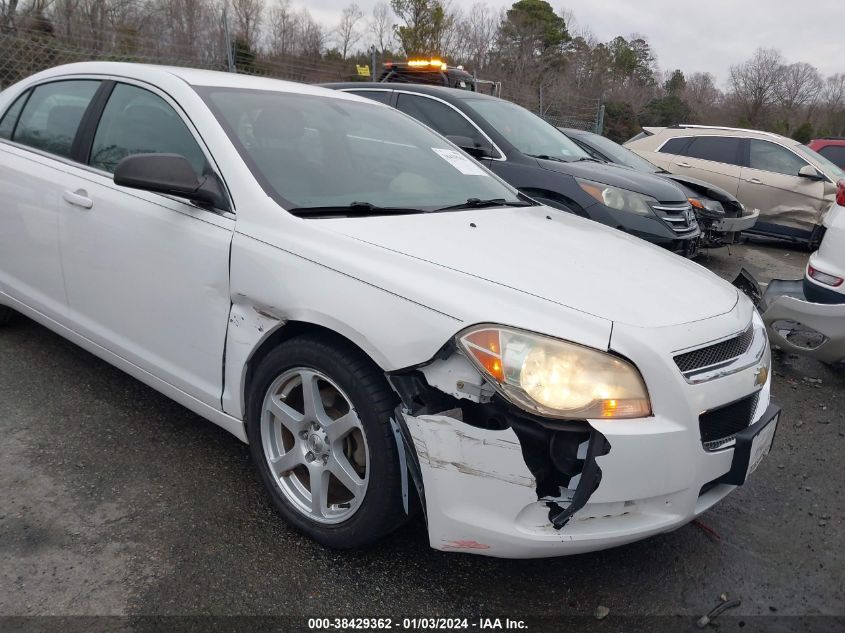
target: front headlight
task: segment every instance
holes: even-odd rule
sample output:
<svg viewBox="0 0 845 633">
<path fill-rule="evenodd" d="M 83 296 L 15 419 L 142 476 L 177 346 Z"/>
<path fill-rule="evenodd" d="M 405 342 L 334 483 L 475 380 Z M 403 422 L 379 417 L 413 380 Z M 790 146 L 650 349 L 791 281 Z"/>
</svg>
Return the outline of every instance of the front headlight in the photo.
<svg viewBox="0 0 845 633">
<path fill-rule="evenodd" d="M 459 347 L 501 394 L 527 411 L 548 417 L 575 419 L 610 418 L 614 419 L 646 417 L 651 414 L 650 400 L 642 377 L 633 365 L 613 355 L 576 344 L 503 326 L 479 325 L 464 331 L 456 336 Z"/>
<path fill-rule="evenodd" d="M 599 202 L 614 209 L 628 211 L 642 215 L 653 215 L 653 211 L 650 205 L 658 203 L 655 198 L 628 190 L 607 185 L 587 180 L 576 178 L 577 184 L 588 194 Z"/>
</svg>

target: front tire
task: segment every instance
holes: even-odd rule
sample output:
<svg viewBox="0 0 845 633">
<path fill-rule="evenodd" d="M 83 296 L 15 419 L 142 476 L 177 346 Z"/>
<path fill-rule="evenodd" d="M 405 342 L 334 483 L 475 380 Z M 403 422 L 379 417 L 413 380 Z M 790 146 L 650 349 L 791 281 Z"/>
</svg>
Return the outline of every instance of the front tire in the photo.
<svg viewBox="0 0 845 633">
<path fill-rule="evenodd" d="M 368 545 L 399 526 L 406 518 L 401 501 L 399 464 L 396 444 L 389 421 L 398 402 L 380 369 L 360 351 L 345 340 L 328 336 L 305 335 L 285 342 L 266 356 L 257 367 L 247 400 L 247 431 L 252 457 L 275 506 L 289 524 L 324 545 L 336 548 L 354 548 Z"/>
</svg>

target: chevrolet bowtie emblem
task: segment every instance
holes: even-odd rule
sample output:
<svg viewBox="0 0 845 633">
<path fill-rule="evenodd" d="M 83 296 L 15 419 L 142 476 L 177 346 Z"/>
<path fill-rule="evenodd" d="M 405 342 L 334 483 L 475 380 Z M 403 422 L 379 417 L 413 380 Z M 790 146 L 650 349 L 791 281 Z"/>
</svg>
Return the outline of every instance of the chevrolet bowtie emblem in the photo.
<svg viewBox="0 0 845 633">
<path fill-rule="evenodd" d="M 758 370 L 755 377 L 755 386 L 761 386 L 765 384 L 767 380 L 768 376 L 769 370 L 767 366 L 761 366 Z"/>
</svg>

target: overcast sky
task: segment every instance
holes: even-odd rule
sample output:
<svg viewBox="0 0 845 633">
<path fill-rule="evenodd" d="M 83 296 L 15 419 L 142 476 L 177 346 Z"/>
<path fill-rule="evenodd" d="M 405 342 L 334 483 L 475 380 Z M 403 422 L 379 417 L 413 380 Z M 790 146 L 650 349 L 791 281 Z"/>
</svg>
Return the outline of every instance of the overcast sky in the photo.
<svg viewBox="0 0 845 633">
<path fill-rule="evenodd" d="M 573 13 L 577 22 L 575 30 L 586 27 L 602 42 L 618 35 L 628 36 L 633 33 L 647 35 L 662 70 L 680 68 L 686 73 L 705 71 L 715 74 L 719 85 L 725 83 L 731 65 L 746 60 L 758 46 L 778 48 L 789 62 L 805 61 L 816 66 L 824 76 L 845 71 L 845 47 L 842 28 L 845 23 L 845 0 L 701 0 L 568 0 L 550 3 L 556 11 L 566 8 Z M 314 17 L 327 27 L 336 26 L 341 10 L 350 0 L 294 0 L 294 4 L 308 7 Z M 467 11 L 478 0 L 451 0 L 452 6 Z M 377 0 L 356 0 L 368 17 Z M 485 0 L 488 5 L 500 8 L 511 6 L 513 0 Z"/>
</svg>

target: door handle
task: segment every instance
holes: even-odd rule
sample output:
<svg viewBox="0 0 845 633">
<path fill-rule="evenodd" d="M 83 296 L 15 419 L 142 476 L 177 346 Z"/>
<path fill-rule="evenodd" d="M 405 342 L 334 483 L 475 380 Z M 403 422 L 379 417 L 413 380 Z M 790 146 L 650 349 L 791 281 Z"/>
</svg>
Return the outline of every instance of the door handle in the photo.
<svg viewBox="0 0 845 633">
<path fill-rule="evenodd" d="M 677 165 L 675 166 L 687 168 L 691 167 L 692 166 L 688 163 L 684 162 L 680 162 L 675 164 Z"/>
<path fill-rule="evenodd" d="M 63 200 L 69 204 L 86 209 L 92 208 L 93 202 L 91 198 L 89 198 L 87 192 L 83 189 L 79 189 L 75 191 L 64 191 L 62 195 Z"/>
<path fill-rule="evenodd" d="M 752 178 L 754 177 L 746 179 L 748 180 L 746 181 L 753 184 L 763 184 L 761 180 L 757 178 Z"/>
</svg>

